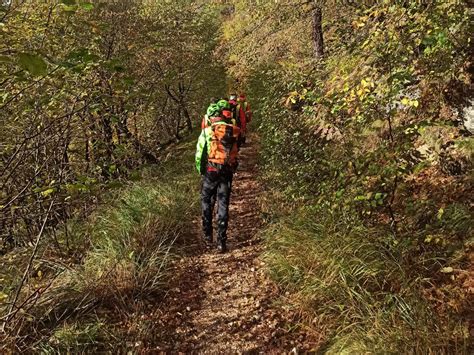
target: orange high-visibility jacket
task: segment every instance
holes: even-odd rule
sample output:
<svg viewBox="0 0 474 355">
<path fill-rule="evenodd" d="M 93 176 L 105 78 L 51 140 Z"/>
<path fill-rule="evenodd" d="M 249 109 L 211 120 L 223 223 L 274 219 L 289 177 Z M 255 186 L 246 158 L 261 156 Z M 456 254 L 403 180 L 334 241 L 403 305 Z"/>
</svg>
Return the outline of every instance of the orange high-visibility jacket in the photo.
<svg viewBox="0 0 474 355">
<path fill-rule="evenodd" d="M 252 108 L 251 110 L 250 105 L 248 102 L 245 98 L 245 97 L 240 96 L 237 101 L 239 103 L 242 110 L 243 111 L 244 111 L 246 119 L 246 122 L 249 123 L 252 121 Z"/>
<path fill-rule="evenodd" d="M 238 121 L 240 121 L 240 125 L 241 133 L 242 136 L 245 136 L 246 134 L 247 119 L 245 111 L 243 108 L 242 104 L 238 103 L 236 108 L 236 112 L 238 116 L 238 120 L 237 120 L 237 116 L 235 119 Z"/>
<path fill-rule="evenodd" d="M 209 162 L 221 165 L 228 165 L 232 167 L 236 166 L 238 151 L 237 141 L 240 134 L 240 128 L 232 124 L 222 122 L 214 123 L 210 128 L 212 132 L 210 142 L 210 146 L 208 158 Z"/>
</svg>

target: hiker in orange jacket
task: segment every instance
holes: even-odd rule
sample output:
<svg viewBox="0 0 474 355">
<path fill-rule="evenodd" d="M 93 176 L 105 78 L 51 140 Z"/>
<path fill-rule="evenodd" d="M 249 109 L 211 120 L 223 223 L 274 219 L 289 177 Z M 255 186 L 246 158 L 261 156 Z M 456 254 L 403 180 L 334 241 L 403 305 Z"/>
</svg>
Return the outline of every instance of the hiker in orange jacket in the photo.
<svg viewBox="0 0 474 355">
<path fill-rule="evenodd" d="M 211 243 L 213 239 L 212 231 L 213 207 L 213 196 L 217 195 L 217 207 L 218 211 L 217 224 L 218 229 L 217 242 L 217 247 L 220 252 L 226 252 L 227 229 L 229 216 L 229 208 L 231 189 L 233 176 L 238 164 L 237 158 L 238 152 L 238 138 L 240 135 L 240 128 L 234 124 L 232 117 L 232 112 L 225 106 L 222 111 L 213 112 L 214 117 L 210 117 L 210 125 L 201 131 L 197 146 L 196 159 L 196 169 L 204 176 L 201 193 L 202 205 L 202 218 L 204 238 L 207 243 Z"/>
<path fill-rule="evenodd" d="M 241 113 L 241 116 L 245 117 L 245 123 L 246 121 L 245 129 L 244 133 L 242 137 L 242 143 L 246 142 L 247 131 L 247 127 L 250 122 L 251 122 L 252 118 L 252 113 L 251 108 L 249 103 L 247 102 L 245 93 L 241 92 L 237 100 L 238 105 L 239 105 Z"/>
<path fill-rule="evenodd" d="M 245 113 L 246 117 L 246 120 L 247 124 L 251 122 L 252 118 L 252 113 L 250 105 L 247 100 L 246 97 L 245 93 L 242 92 L 239 96 L 238 100 L 237 100 L 240 105 L 241 105 L 242 109 Z"/>
<path fill-rule="evenodd" d="M 238 143 L 239 148 L 244 142 L 247 128 L 247 120 L 245 112 L 242 108 L 242 105 L 238 102 L 238 98 L 236 94 L 230 94 L 229 99 L 229 103 L 231 108 L 232 114 L 237 126 L 239 127 L 241 131 Z"/>
</svg>

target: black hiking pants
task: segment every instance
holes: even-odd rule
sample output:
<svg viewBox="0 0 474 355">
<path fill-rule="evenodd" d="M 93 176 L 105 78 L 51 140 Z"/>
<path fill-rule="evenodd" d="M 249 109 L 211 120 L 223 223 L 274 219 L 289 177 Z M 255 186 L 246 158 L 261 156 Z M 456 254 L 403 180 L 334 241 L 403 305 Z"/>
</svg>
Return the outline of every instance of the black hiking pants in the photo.
<svg viewBox="0 0 474 355">
<path fill-rule="evenodd" d="M 213 227 L 213 211 L 214 203 L 217 202 L 217 216 L 218 240 L 226 241 L 227 237 L 227 230 L 229 215 L 229 209 L 231 189 L 233 176 L 233 172 L 229 169 L 223 168 L 219 170 L 212 168 L 206 172 L 204 176 L 201 193 L 202 211 L 202 221 L 204 234 L 212 237 Z"/>
</svg>

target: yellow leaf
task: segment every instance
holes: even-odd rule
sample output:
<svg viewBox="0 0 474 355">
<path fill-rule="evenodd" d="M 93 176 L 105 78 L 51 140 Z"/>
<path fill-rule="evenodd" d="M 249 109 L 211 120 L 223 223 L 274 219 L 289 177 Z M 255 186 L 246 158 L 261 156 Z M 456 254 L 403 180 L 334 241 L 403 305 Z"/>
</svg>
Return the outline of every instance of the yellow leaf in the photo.
<svg viewBox="0 0 474 355">
<path fill-rule="evenodd" d="M 41 194 L 43 197 L 47 197 L 52 194 L 55 190 L 54 188 L 50 188 L 46 190 L 41 192 Z"/>
<path fill-rule="evenodd" d="M 437 219 L 440 220 L 441 220 L 444 214 L 444 208 L 440 208 L 438 211 L 437 215 Z"/>
</svg>

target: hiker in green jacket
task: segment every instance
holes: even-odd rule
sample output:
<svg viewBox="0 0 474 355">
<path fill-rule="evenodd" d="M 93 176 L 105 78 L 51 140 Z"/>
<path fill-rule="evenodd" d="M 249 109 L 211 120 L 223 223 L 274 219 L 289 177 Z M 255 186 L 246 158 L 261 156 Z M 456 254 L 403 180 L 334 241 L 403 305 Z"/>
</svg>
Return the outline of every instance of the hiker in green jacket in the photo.
<svg viewBox="0 0 474 355">
<path fill-rule="evenodd" d="M 209 117 L 210 125 L 201 131 L 201 134 L 198 140 L 195 159 L 197 171 L 203 176 L 203 181 L 201 193 L 202 211 L 202 221 L 205 241 L 210 244 L 213 240 L 212 216 L 213 214 L 213 198 L 217 193 L 218 223 L 217 247 L 221 253 L 227 250 L 226 243 L 227 237 L 228 215 L 233 174 L 238 166 L 237 157 L 238 151 L 237 142 L 240 134 L 240 130 L 234 123 L 232 119 L 232 113 L 227 106 L 222 111 L 210 112 L 214 117 Z"/>
</svg>

